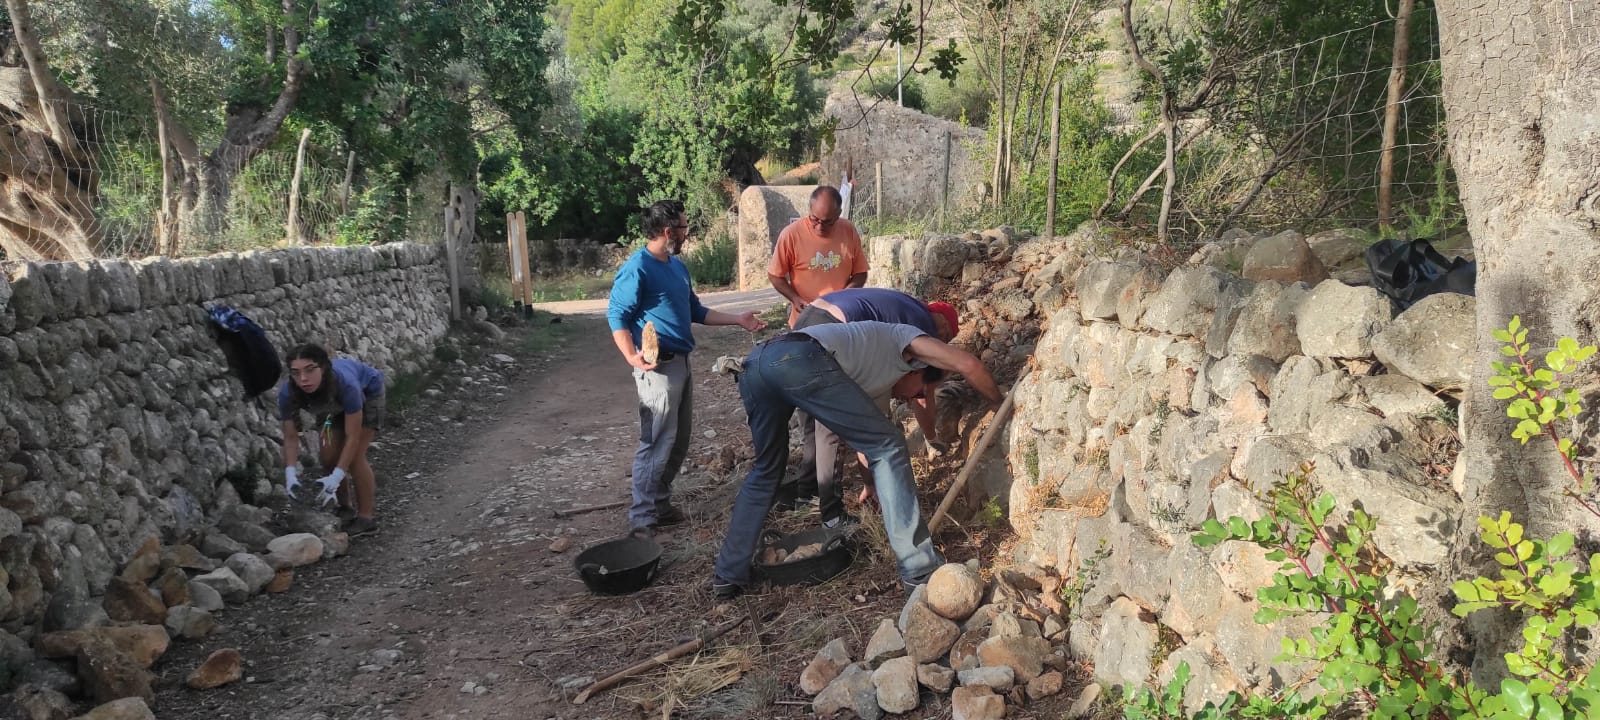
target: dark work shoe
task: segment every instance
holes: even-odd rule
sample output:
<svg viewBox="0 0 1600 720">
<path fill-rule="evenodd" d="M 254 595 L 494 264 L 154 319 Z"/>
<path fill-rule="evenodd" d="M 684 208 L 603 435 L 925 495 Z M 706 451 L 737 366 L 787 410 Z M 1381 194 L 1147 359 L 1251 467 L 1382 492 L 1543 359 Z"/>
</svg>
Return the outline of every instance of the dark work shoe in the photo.
<svg viewBox="0 0 1600 720">
<path fill-rule="evenodd" d="M 668 527 L 683 524 L 688 520 L 688 516 L 680 509 L 669 503 L 657 507 L 657 525 L 663 527 Z"/>
<path fill-rule="evenodd" d="M 374 519 L 370 518 L 355 517 L 348 522 L 345 527 L 345 531 L 350 537 L 371 533 L 378 530 L 378 525 Z"/>
<path fill-rule="evenodd" d="M 340 506 L 336 512 L 336 517 L 343 523 L 348 523 L 357 516 L 357 512 L 354 507 L 346 506 Z"/>
<path fill-rule="evenodd" d="M 718 602 L 728 602 L 733 600 L 742 594 L 744 590 L 741 586 L 735 584 L 718 582 L 714 581 L 712 584 L 712 594 L 714 599 Z"/>
<path fill-rule="evenodd" d="M 653 540 L 655 539 L 659 531 L 657 525 L 638 526 L 629 531 L 630 536 Z"/>
</svg>

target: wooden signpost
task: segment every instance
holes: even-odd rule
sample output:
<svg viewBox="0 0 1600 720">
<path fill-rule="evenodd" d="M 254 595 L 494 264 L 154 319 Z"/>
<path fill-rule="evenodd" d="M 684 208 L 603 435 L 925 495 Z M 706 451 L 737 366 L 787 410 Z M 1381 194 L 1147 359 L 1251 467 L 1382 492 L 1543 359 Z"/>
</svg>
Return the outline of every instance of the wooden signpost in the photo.
<svg viewBox="0 0 1600 720">
<path fill-rule="evenodd" d="M 510 268 L 511 292 L 513 305 L 517 312 L 524 317 L 532 317 L 531 268 L 526 233 L 525 212 L 508 213 L 506 222 Z"/>
</svg>

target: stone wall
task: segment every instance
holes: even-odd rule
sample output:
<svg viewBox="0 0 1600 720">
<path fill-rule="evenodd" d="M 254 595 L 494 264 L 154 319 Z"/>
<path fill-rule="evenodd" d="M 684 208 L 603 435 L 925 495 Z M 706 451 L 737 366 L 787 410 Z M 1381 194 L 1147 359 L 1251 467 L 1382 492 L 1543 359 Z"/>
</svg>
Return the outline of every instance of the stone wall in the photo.
<svg viewBox="0 0 1600 720">
<path fill-rule="evenodd" d="M 268 495 L 281 463 L 274 394 L 247 401 L 211 333 L 205 306 L 216 302 L 237 307 L 263 327 L 281 352 L 297 342 L 315 341 L 384 369 L 389 377 L 416 370 L 449 327 L 448 280 L 439 247 L 398 244 L 373 247 L 293 249 L 191 259 L 8 264 L 0 275 L 0 587 L 0 666 L 12 659 L 5 650 L 41 631 L 83 626 L 104 617 L 98 597 L 136 546 L 157 534 L 171 541 L 195 539 L 236 506 Z"/>
<path fill-rule="evenodd" d="M 921 215 L 940 210 L 945 190 L 946 138 L 949 134 L 949 195 L 952 208 L 973 206 L 982 201 L 987 175 L 981 150 L 985 132 L 884 101 L 873 105 L 873 98 L 856 98 L 835 93 L 826 102 L 825 113 L 838 121 L 833 143 L 820 159 L 822 177 L 841 178 L 849 165 L 853 165 L 852 216 L 867 217 L 874 211 L 875 163 L 882 163 L 884 215 L 897 217 Z"/>
<path fill-rule="evenodd" d="M 959 252 L 934 249 L 974 245 L 951 238 L 900 239 L 896 253 L 913 260 L 906 289 L 960 294 L 977 321 L 958 338 L 1002 366 L 1026 349 L 1032 369 L 1017 387 L 1017 412 L 1007 432 L 1008 515 L 1019 537 L 1015 559 L 1085 581 L 1071 624 L 1072 652 L 1095 665 L 1097 677 L 1112 686 L 1165 681 L 1184 660 L 1194 669 L 1187 702 L 1192 706 L 1236 688 L 1278 689 L 1301 680 L 1301 669 L 1274 663 L 1282 636 L 1306 634 L 1308 619 L 1257 626 L 1255 593 L 1277 569 L 1258 548 L 1234 541 L 1209 550 L 1193 547 L 1188 538 L 1207 518 L 1260 517 L 1264 491 L 1306 461 L 1315 464 L 1314 481 L 1337 497 L 1343 510 L 1359 505 L 1379 518 L 1375 544 L 1395 565 L 1401 583 L 1430 583 L 1450 552 L 1460 509 L 1455 408 L 1469 371 L 1475 300 L 1459 295 L 1433 295 L 1396 317 L 1388 300 L 1363 284 L 1362 242 L 1355 233 L 1232 235 L 1167 269 L 1132 251 L 1108 258 L 1094 248 L 1109 247 L 1089 228 L 1062 243 L 1039 240 L 1022 243 L 1006 265 L 962 266 L 965 282 L 949 276 Z M 1019 323 L 1044 330 L 1035 337 Z"/>
<path fill-rule="evenodd" d="M 739 199 L 737 227 L 738 260 L 737 281 L 739 290 L 754 290 L 769 286 L 767 267 L 780 232 L 790 223 L 807 214 L 810 195 L 818 186 L 751 186 L 744 190 Z"/>
</svg>

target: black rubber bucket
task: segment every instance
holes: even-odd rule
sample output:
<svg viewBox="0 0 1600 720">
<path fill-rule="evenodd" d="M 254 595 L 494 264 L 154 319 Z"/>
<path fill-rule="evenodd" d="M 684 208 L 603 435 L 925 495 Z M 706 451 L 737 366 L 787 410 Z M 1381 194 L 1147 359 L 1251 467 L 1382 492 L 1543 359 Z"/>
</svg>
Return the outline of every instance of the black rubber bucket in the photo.
<svg viewBox="0 0 1600 720">
<path fill-rule="evenodd" d="M 655 578 L 663 548 L 653 539 L 630 535 L 595 545 L 579 553 L 574 560 L 575 570 L 589 590 L 597 594 L 616 595 L 636 592 L 651 584 Z"/>
<path fill-rule="evenodd" d="M 851 529 L 843 528 L 837 529 L 819 528 L 785 536 L 774 533 L 767 534 L 757 554 L 758 561 L 756 567 L 759 574 L 775 585 L 820 584 L 840 574 L 849 568 L 854 559 L 855 546 L 850 537 Z M 821 555 L 793 562 L 769 565 L 759 562 L 766 549 L 772 547 L 791 552 L 800 547 L 819 543 L 824 546 Z"/>
</svg>

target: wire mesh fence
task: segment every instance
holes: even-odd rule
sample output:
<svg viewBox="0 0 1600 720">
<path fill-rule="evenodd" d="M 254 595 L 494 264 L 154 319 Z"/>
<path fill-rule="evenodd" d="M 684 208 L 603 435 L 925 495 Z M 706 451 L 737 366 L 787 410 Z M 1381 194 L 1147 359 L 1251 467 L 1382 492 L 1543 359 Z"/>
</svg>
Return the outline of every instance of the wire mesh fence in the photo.
<svg viewBox="0 0 1600 720">
<path fill-rule="evenodd" d="M 361 226 L 363 205 L 386 204 L 380 211 L 393 213 L 394 198 L 366 198 L 374 187 L 362 185 L 347 151 L 306 143 L 303 150 L 289 138 L 252 157 L 218 151 L 197 159 L 206 176 L 182 176 L 175 152 L 166 157 L 171 170 L 163 166 L 162 147 L 154 121 L 77 103 L 55 105 L 58 115 L 67 119 L 73 141 L 69 147 L 48 140 L 43 128 L 28 126 L 28 119 L 12 119 L 10 132 L 0 133 L 0 154 L 9 168 L 15 196 L 27 198 L 0 210 L 17 218 L 0 226 L 0 259 L 34 257 L 75 260 L 97 257 L 141 257 L 153 255 L 196 255 L 298 244 L 371 242 Z M 442 222 L 431 209 L 403 219 L 407 237 L 438 239 Z M 402 189 L 401 206 L 410 205 L 410 189 Z"/>
</svg>

